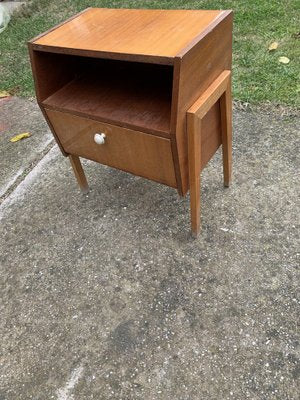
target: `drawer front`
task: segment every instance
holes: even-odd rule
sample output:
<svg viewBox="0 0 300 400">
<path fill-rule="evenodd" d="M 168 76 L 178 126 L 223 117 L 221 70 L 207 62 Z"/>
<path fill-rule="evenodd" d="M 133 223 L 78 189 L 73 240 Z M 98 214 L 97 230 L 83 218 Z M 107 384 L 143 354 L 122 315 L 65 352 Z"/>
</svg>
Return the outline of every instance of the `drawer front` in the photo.
<svg viewBox="0 0 300 400">
<path fill-rule="evenodd" d="M 119 169 L 156 181 L 160 182 L 172 187 L 176 187 L 176 182 L 170 140 L 168 139 L 104 123 L 58 111 L 45 109 L 46 113 L 57 136 L 66 153 L 79 156 Z M 97 144 L 94 138 L 95 134 L 100 134 L 105 133 L 104 144 Z"/>
</svg>

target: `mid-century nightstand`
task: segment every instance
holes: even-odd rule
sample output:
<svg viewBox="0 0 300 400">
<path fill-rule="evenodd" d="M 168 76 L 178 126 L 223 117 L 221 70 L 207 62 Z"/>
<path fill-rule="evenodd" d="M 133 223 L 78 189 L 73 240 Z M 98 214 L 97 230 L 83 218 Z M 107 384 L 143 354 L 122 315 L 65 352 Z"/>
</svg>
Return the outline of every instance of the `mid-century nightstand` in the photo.
<svg viewBox="0 0 300 400">
<path fill-rule="evenodd" d="M 81 190 L 87 190 L 87 183 L 79 157 L 90 159 L 173 187 L 183 196 L 190 190 L 192 233 L 197 236 L 200 225 L 200 172 L 222 143 L 223 155 L 224 185 L 229 186 L 231 175 L 231 94 L 232 11 L 187 10 L 102 9 L 90 8 L 29 42 L 29 48 L 38 102 L 63 154 L 69 158 Z"/>
</svg>

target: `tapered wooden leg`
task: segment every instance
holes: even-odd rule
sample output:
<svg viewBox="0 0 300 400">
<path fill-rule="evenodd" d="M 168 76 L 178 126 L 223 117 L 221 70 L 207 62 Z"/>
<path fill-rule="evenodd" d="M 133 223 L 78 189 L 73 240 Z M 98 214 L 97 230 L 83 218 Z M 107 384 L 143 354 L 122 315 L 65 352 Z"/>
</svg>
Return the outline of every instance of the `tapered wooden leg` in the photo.
<svg viewBox="0 0 300 400">
<path fill-rule="evenodd" d="M 69 154 L 69 159 L 80 188 L 83 193 L 87 193 L 89 188 L 80 160 L 78 156 L 70 155 Z"/>
<path fill-rule="evenodd" d="M 224 186 L 228 188 L 231 182 L 232 164 L 232 111 L 231 88 L 230 79 L 226 89 L 220 99 L 221 122 L 222 136 L 222 142 L 223 164 Z"/>
<path fill-rule="evenodd" d="M 190 193 L 191 226 L 192 230 L 192 235 L 196 238 L 200 230 L 200 178 L 201 156 L 201 120 L 194 115 L 187 115 L 188 146 L 189 179 Z"/>
</svg>

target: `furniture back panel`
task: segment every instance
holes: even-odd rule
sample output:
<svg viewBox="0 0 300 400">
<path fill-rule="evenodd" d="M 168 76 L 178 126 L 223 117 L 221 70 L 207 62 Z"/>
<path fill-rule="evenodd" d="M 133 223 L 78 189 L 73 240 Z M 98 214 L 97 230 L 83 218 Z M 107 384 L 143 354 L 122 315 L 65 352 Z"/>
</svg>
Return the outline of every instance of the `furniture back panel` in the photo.
<svg viewBox="0 0 300 400">
<path fill-rule="evenodd" d="M 172 93 L 173 67 L 161 65 L 88 58 L 82 57 L 76 57 L 72 67 L 77 77 L 56 91 L 43 101 L 43 105 L 48 108 L 64 111 L 110 123 L 168 137 L 170 133 L 171 105 Z"/>
</svg>

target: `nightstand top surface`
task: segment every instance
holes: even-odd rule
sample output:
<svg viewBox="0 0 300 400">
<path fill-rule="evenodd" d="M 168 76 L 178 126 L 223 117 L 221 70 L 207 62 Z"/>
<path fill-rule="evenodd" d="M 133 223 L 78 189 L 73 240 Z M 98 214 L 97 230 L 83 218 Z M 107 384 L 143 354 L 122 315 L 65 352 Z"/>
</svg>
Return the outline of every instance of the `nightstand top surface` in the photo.
<svg viewBox="0 0 300 400">
<path fill-rule="evenodd" d="M 150 57 L 160 58 L 161 62 L 171 60 L 176 56 L 180 55 L 186 51 L 204 35 L 209 32 L 211 28 L 228 15 L 229 11 L 209 10 L 168 10 L 136 9 L 112 9 L 90 8 L 73 18 L 34 39 L 32 43 L 35 48 L 49 47 L 60 52 L 64 49 L 69 53 L 73 51 L 77 53 L 81 51 L 86 52 L 97 52 L 113 56 L 120 55 L 135 56 L 143 58 Z"/>
</svg>

